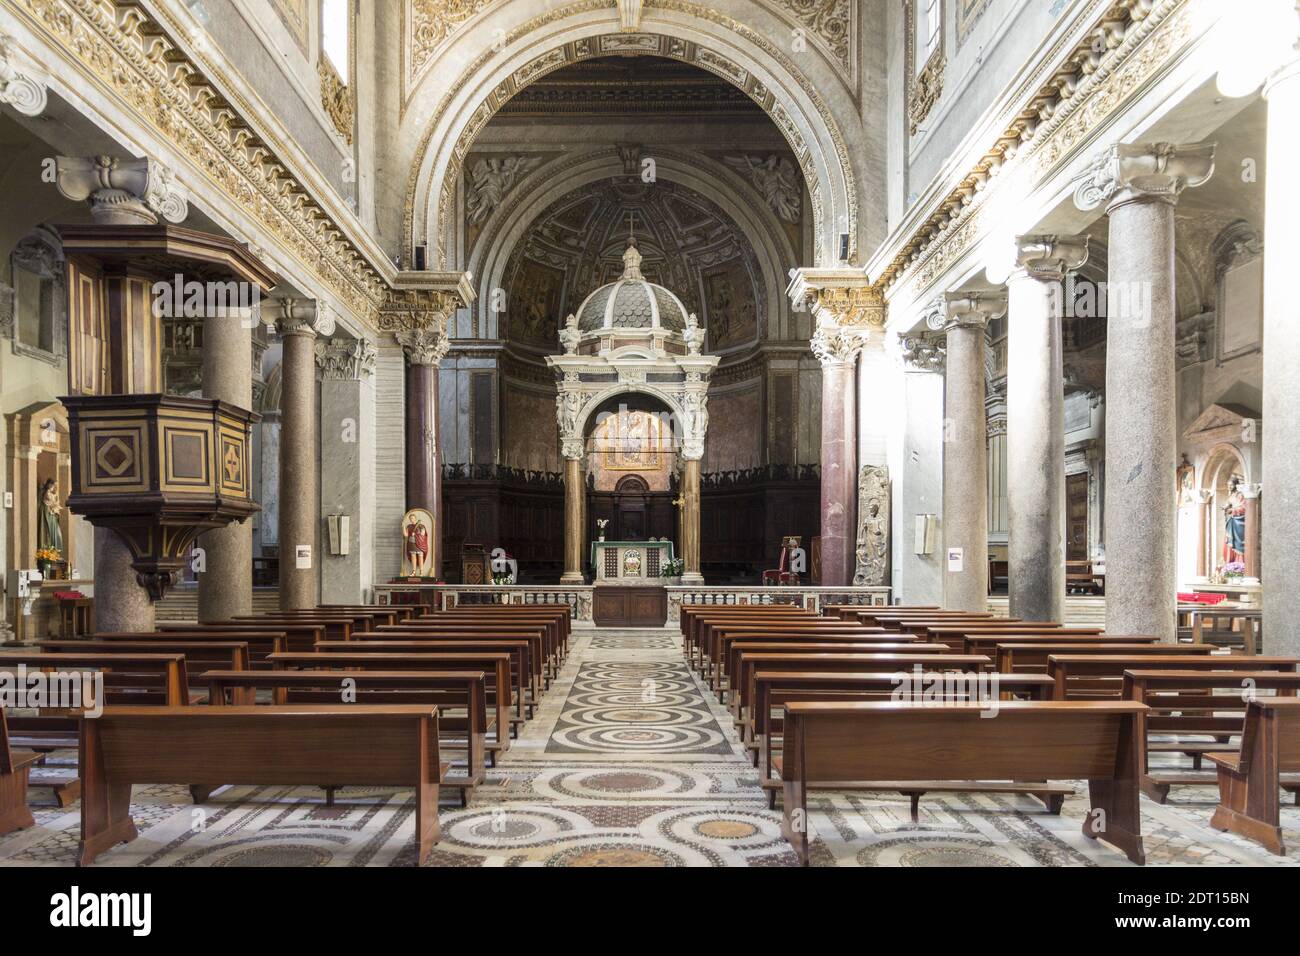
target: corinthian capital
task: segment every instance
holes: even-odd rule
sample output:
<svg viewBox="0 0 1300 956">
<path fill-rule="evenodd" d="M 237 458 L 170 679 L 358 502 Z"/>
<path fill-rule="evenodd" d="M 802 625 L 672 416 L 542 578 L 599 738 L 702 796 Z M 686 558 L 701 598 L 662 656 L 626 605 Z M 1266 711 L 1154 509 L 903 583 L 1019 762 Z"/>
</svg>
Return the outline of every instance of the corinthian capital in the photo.
<svg viewBox="0 0 1300 956">
<path fill-rule="evenodd" d="M 110 225 L 156 224 L 159 215 L 173 223 L 182 222 L 188 215 L 187 195 L 169 168 L 149 158 L 123 159 L 103 155 L 92 157 L 56 157 L 56 185 L 62 195 L 74 201 L 90 200 L 92 220 L 97 224 Z"/>
<path fill-rule="evenodd" d="M 828 324 L 818 328 L 810 340 L 810 350 L 823 366 L 852 363 L 869 340 L 869 330 L 860 328 L 848 328 Z"/>
<path fill-rule="evenodd" d="M 946 364 L 946 343 L 944 337 L 932 332 L 915 332 L 913 333 L 899 333 L 899 356 L 905 366 L 922 371 L 935 372 L 943 372 Z"/>
<path fill-rule="evenodd" d="M 1108 209 L 1123 203 L 1137 201 L 1175 203 L 1182 189 L 1201 185 L 1211 177 L 1214 171 L 1215 143 L 1181 146 L 1165 143 L 1147 144 L 1116 144 L 1096 158 L 1081 176 L 1074 195 L 1075 206 L 1083 210 L 1091 210 L 1106 203 Z"/>
<path fill-rule="evenodd" d="M 274 325 L 281 336 L 302 335 L 311 337 L 332 335 L 335 329 L 335 319 L 327 306 L 314 299 L 284 296 L 263 300 L 260 304 L 260 320 L 269 325 Z"/>
<path fill-rule="evenodd" d="M 28 116 L 36 116 L 44 112 L 47 104 L 47 91 L 45 83 L 20 69 L 16 61 L 17 47 L 12 37 L 0 33 L 0 103 L 11 105 L 17 111 Z"/>
<path fill-rule="evenodd" d="M 818 326 L 859 327 L 881 329 L 885 325 L 886 306 L 882 295 L 859 269 L 793 269 L 787 292 L 795 309 L 811 311 Z"/>
<path fill-rule="evenodd" d="M 444 328 L 440 325 L 435 327 L 399 330 L 394 335 L 403 349 L 410 365 L 436 367 L 449 350 L 450 341 Z"/>
<path fill-rule="evenodd" d="M 398 274 L 394 288 L 390 289 L 380 310 L 378 322 L 381 331 L 396 333 L 402 330 L 434 328 L 445 328 L 458 309 L 469 306 L 476 298 L 470 273 L 464 272 L 404 272 Z"/>
<path fill-rule="evenodd" d="M 946 331 L 956 328 L 974 328 L 983 330 L 991 319 L 999 318 L 1006 313 L 1008 306 L 1006 293 L 999 291 L 973 291 L 967 292 L 949 293 L 945 295 L 943 310 L 931 327 Z"/>
<path fill-rule="evenodd" d="M 1043 281 L 1060 281 L 1066 272 L 1079 268 L 1087 262 L 1089 236 L 1028 235 L 1016 237 L 1016 262 L 1019 270 L 1031 277 Z"/>
<path fill-rule="evenodd" d="M 377 351 L 373 343 L 366 339 L 336 339 L 318 341 L 315 346 L 316 363 L 323 379 L 339 381 L 360 381 L 368 378 L 373 374 Z"/>
</svg>

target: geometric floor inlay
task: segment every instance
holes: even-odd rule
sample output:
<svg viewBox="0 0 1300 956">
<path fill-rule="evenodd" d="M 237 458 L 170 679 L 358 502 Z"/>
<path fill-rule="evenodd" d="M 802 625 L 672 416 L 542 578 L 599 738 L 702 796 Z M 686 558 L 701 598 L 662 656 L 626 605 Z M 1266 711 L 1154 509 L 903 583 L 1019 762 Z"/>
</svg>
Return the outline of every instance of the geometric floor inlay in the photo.
<svg viewBox="0 0 1300 956">
<path fill-rule="evenodd" d="M 729 712 L 684 664 L 677 631 L 587 629 L 574 632 L 570 657 L 523 731 L 465 809 L 448 799 L 439 810 L 444 836 L 431 855 L 434 866 L 793 866 L 798 862 L 779 832 L 780 812 L 769 809 L 757 774 L 733 729 Z M 396 786 L 340 789 L 331 809 L 315 787 L 230 786 L 196 808 L 184 787 L 153 785 L 135 788 L 131 809 L 140 837 L 101 855 L 95 866 L 411 866 L 415 859 L 412 793 Z M 811 861 L 813 866 L 1131 866 L 1122 854 L 1081 835 L 1087 787 L 1081 784 L 1056 817 L 1031 796 L 947 793 L 923 797 L 918 822 L 911 822 L 908 798 L 889 792 L 811 792 L 808 799 Z M 1294 866 L 1297 858 L 1272 856 L 1252 842 L 1208 828 L 1217 793 L 1210 787 L 1176 788 L 1169 805 L 1140 802 L 1148 865 L 1177 864 Z M 0 838 L 0 866 L 69 866 L 76 855 L 79 804 L 64 811 L 52 805 L 48 790 L 31 790 L 38 826 Z M 1284 839 L 1300 848 L 1300 809 L 1288 803 L 1282 809 Z"/>
</svg>

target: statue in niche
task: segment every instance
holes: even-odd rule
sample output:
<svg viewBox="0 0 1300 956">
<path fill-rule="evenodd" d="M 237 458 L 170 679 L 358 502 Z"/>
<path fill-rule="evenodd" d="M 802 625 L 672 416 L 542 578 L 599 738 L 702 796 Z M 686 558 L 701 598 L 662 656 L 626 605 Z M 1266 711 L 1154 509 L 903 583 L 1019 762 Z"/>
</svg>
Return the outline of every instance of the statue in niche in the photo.
<svg viewBox="0 0 1300 956">
<path fill-rule="evenodd" d="M 883 586 L 886 580 L 890 526 L 890 492 L 887 466 L 866 465 L 860 469 L 858 487 L 859 492 L 858 529 L 854 586 Z"/>
<path fill-rule="evenodd" d="M 37 526 L 37 550 L 54 551 L 63 556 L 64 543 L 59 518 L 60 506 L 55 479 L 51 478 L 42 483 L 38 497 L 37 508 L 38 519 Z"/>
<path fill-rule="evenodd" d="M 1245 497 L 1241 490 L 1242 480 L 1240 476 L 1233 475 L 1229 481 L 1229 491 L 1224 509 L 1225 534 L 1223 552 L 1223 564 L 1235 562 L 1245 563 L 1245 539 L 1246 505 Z"/>
<path fill-rule="evenodd" d="M 415 508 L 408 510 L 403 520 L 403 541 L 405 562 L 404 573 L 412 577 L 429 577 L 431 570 L 429 562 L 433 530 L 433 519 L 431 513 L 424 509 Z"/>
</svg>

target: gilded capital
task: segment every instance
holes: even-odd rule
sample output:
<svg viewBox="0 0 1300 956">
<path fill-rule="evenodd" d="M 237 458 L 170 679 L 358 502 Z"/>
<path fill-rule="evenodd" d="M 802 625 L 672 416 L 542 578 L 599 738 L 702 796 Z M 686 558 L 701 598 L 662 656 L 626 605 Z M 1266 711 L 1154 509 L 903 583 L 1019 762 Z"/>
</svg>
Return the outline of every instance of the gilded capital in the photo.
<svg viewBox="0 0 1300 956">
<path fill-rule="evenodd" d="M 1076 270 L 1087 262 L 1089 236 L 1026 235 L 1016 237 L 1016 262 L 1019 271 L 1032 278 L 1042 281 L 1060 281 L 1068 271 Z"/>
<path fill-rule="evenodd" d="M 883 329 L 886 317 L 886 306 L 882 293 L 875 288 L 860 269 L 793 269 L 787 293 L 795 310 L 810 310 L 818 326 L 856 327 Z"/>
<path fill-rule="evenodd" d="M 125 159 L 101 155 L 92 157 L 57 156 L 55 160 L 55 183 L 61 194 L 73 201 L 90 201 L 92 220 L 97 224 L 113 225 L 156 224 L 160 215 L 169 222 L 180 223 L 188 216 L 188 195 L 176 180 L 171 169 L 149 158 Z"/>
<path fill-rule="evenodd" d="M 1146 144 L 1116 144 L 1096 158 L 1080 177 L 1074 196 L 1075 205 L 1082 210 L 1091 210 L 1105 204 L 1108 210 L 1126 202 L 1160 202 L 1175 203 L 1183 189 L 1202 185 L 1214 174 L 1215 143 L 1207 143 L 1182 146 L 1166 143 Z"/>
</svg>

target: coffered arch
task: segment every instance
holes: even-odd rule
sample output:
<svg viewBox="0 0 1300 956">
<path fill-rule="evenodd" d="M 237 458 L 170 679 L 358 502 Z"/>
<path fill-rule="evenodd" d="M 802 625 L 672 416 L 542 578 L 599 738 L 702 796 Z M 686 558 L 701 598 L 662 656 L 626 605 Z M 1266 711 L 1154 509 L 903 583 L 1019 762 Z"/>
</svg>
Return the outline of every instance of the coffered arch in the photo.
<svg viewBox="0 0 1300 956">
<path fill-rule="evenodd" d="M 477 334 L 494 338 L 503 335 L 494 312 L 495 290 L 509 288 L 511 258 L 539 219 L 574 191 L 626 177 L 624 160 L 615 149 L 598 149 L 579 158 L 535 168 L 511 190 L 509 199 L 492 212 L 468 254 L 467 267 L 478 283 Z M 740 178 L 720 164 L 657 149 L 656 170 L 659 181 L 676 186 L 697 197 L 704 197 L 737 228 L 752 259 L 761 309 L 757 316 L 759 338 L 790 337 L 796 332 L 788 298 L 783 294 L 786 272 L 798 262 L 796 249 L 761 199 Z M 723 343 L 723 350 L 753 343 L 738 340 Z M 700 310 L 701 323 L 708 324 L 707 310 Z M 556 331 L 563 316 L 555 314 Z M 687 295 L 691 290 L 678 289 L 672 291 Z"/>
<path fill-rule="evenodd" d="M 468 62 L 442 96 L 420 95 L 447 77 L 443 70 L 431 69 L 412 93 L 399 138 L 403 155 L 409 155 L 411 170 L 403 207 L 404 258 L 411 263 L 415 244 L 426 246 L 429 269 L 456 268 L 454 200 L 465 157 L 479 132 L 515 93 L 551 72 L 590 58 L 615 54 L 656 56 L 688 62 L 739 87 L 767 113 L 790 147 L 806 180 L 814 225 L 812 264 L 830 266 L 839 261 L 841 235 L 848 235 L 848 261 L 858 261 L 859 185 L 840 125 L 847 120 L 861 134 L 861 120 L 854 109 L 835 116 L 814 84 L 778 46 L 752 28 L 706 6 L 676 1 L 645 8 L 640 33 L 619 32 L 618 12 L 611 6 L 576 3 L 521 22 L 507 20 L 507 9 L 464 30 L 438 52 L 446 64 Z"/>
</svg>

